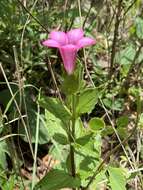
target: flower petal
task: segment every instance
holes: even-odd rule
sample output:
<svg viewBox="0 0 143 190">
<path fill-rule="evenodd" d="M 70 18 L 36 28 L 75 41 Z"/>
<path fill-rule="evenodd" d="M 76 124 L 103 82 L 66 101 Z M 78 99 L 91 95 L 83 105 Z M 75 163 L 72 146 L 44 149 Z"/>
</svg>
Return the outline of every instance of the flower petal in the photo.
<svg viewBox="0 0 143 190">
<path fill-rule="evenodd" d="M 78 49 L 88 46 L 95 44 L 97 42 L 95 40 L 89 37 L 84 37 L 77 42 Z"/>
<path fill-rule="evenodd" d="M 69 75 L 73 73 L 75 66 L 75 62 L 76 58 L 77 50 L 76 46 L 69 44 L 71 45 L 66 45 L 59 48 L 60 49 L 60 53 L 63 61 L 65 70 L 66 70 Z"/>
<path fill-rule="evenodd" d="M 68 40 L 67 39 L 66 33 L 61 31 L 53 31 L 49 34 L 49 38 L 56 41 L 57 42 L 61 45 L 66 45 Z"/>
<path fill-rule="evenodd" d="M 49 40 L 51 39 L 47 40 L 46 40 L 42 42 L 43 47 L 44 46 L 51 47 L 59 48 L 60 46 L 60 44 L 54 40 Z"/>
<path fill-rule="evenodd" d="M 83 38 L 84 33 L 82 29 L 72 29 L 74 30 L 69 30 L 71 31 L 67 32 L 68 42 L 69 44 L 73 44 L 73 45 L 77 43 L 77 41 L 78 41 L 82 38 Z"/>
</svg>

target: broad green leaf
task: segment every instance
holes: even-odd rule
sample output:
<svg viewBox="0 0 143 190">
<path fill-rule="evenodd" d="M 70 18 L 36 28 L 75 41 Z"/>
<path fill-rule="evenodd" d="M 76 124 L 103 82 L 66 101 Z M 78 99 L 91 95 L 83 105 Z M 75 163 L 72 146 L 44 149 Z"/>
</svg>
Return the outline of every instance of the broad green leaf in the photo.
<svg viewBox="0 0 143 190">
<path fill-rule="evenodd" d="M 29 123 L 28 130 L 29 130 L 31 135 L 31 139 L 32 143 L 35 143 L 36 131 L 36 130 L 37 114 L 35 110 L 34 110 L 29 107 L 29 109 L 27 111 L 28 119 Z M 48 131 L 48 130 L 45 124 L 44 115 L 41 114 L 40 116 L 39 127 L 39 134 L 38 143 L 40 144 L 44 144 L 49 142 L 50 138 Z M 24 135 L 24 138 L 22 135 L 21 137 L 23 140 L 27 142 L 27 138 L 25 134 L 25 130 L 24 127 L 20 127 L 19 129 L 19 133 Z"/>
<path fill-rule="evenodd" d="M 88 177 L 92 175 L 96 167 L 99 163 L 99 161 L 92 157 L 87 155 L 83 155 L 82 153 L 78 152 L 77 151 L 75 157 L 76 165 L 77 173 L 79 174 L 81 181 L 81 182 L 84 187 L 87 183 L 87 181 Z"/>
<path fill-rule="evenodd" d="M 62 121 L 64 122 L 62 123 L 66 123 L 66 121 L 68 121 L 70 119 L 71 115 L 69 111 L 59 100 L 55 98 L 42 96 L 38 101 L 39 101 L 40 106 L 44 108 L 50 112 Z"/>
<path fill-rule="evenodd" d="M 94 134 L 90 133 L 88 134 L 77 139 L 76 138 L 76 143 L 82 145 L 83 146 L 90 142 L 92 140 L 93 136 L 93 135 Z"/>
<path fill-rule="evenodd" d="M 126 138 L 128 135 L 126 132 L 127 129 L 126 128 L 128 124 L 129 120 L 127 116 L 122 116 L 118 118 L 117 121 L 117 131 L 120 137 L 122 138 Z"/>
<path fill-rule="evenodd" d="M 89 189 L 94 190 L 102 190 L 102 187 L 104 187 L 104 184 L 107 184 L 107 178 L 105 172 L 107 171 L 105 170 L 101 171 L 100 172 L 96 177 L 92 184 L 91 184 Z"/>
<path fill-rule="evenodd" d="M 92 89 L 87 89 L 80 94 L 78 98 L 79 98 L 77 102 L 76 109 L 77 116 L 78 115 L 80 115 L 84 113 L 91 113 L 91 112 L 94 108 L 97 103 L 98 99 L 98 90 L 95 88 L 90 88 Z"/>
<path fill-rule="evenodd" d="M 87 149 L 82 150 L 82 146 L 80 150 L 76 149 L 75 159 L 76 163 L 77 173 L 80 175 L 82 186 L 86 186 L 90 175 L 91 176 L 92 176 L 94 172 L 96 169 L 96 168 L 99 164 L 101 156 L 100 153 L 96 153 L 94 156 L 95 149 L 93 153 L 93 151 L 92 151 L 89 153 Z M 96 144 L 98 146 L 99 145 L 101 151 L 101 140 L 99 140 L 100 142 L 100 146 L 98 143 L 98 139 L 96 138 L 97 141 L 95 141 L 94 145 Z M 95 146 L 96 152 L 97 152 L 99 151 L 96 148 Z M 83 147 L 84 149 L 84 145 Z"/>
<path fill-rule="evenodd" d="M 60 144 L 53 139 L 51 139 L 52 144 L 49 148 L 49 152 L 48 150 L 49 155 L 51 155 L 54 159 L 59 161 L 60 162 L 56 165 L 55 165 L 53 169 L 65 170 L 67 168 L 65 160 L 66 160 L 69 154 L 69 146 L 67 145 L 68 146 L 64 145 L 64 146 L 61 144 Z"/>
<path fill-rule="evenodd" d="M 109 179 L 110 185 L 112 190 L 126 190 L 126 179 L 123 173 L 123 170 L 120 168 L 109 167 L 108 171 L 109 173 Z"/>
<path fill-rule="evenodd" d="M 118 118 L 117 121 L 117 127 L 123 127 L 121 128 L 126 127 L 127 127 L 129 120 L 127 116 L 122 116 Z"/>
<path fill-rule="evenodd" d="M 80 179 L 78 178 L 74 178 L 68 174 L 61 170 L 55 170 L 57 169 L 53 170 L 48 173 L 47 174 L 35 187 L 34 190 L 58 190 L 62 188 L 75 188 L 80 186 Z"/>
<path fill-rule="evenodd" d="M 53 137 L 54 140 L 58 143 L 62 145 L 65 145 L 69 144 L 67 137 L 63 134 L 59 133 L 55 133 Z"/>
<path fill-rule="evenodd" d="M 100 134 L 98 134 L 95 136 L 91 133 L 88 134 L 77 139 L 76 140 L 75 145 L 74 143 L 75 150 L 87 156 L 89 156 L 93 158 L 93 157 L 97 159 L 100 159 L 101 151 L 101 138 Z"/>
<path fill-rule="evenodd" d="M 129 69 L 129 66 L 132 62 L 134 58 L 136 51 L 133 45 L 128 45 L 127 47 L 119 52 L 117 52 L 116 57 L 116 62 L 122 65 L 127 65 Z"/>
<path fill-rule="evenodd" d="M 66 131 L 66 125 L 65 127 L 61 120 L 54 115 L 50 112 L 46 110 L 45 114 L 46 122 L 46 126 L 48 133 L 48 134 L 50 138 L 55 136 L 55 137 L 59 134 L 60 134 L 66 137 L 66 133 L 65 129 Z"/>
<path fill-rule="evenodd" d="M 67 130 L 61 120 L 55 117 L 53 114 L 46 110 L 45 115 L 46 121 L 46 125 L 45 123 L 48 132 L 47 133 L 53 145 L 49 151 L 50 154 L 54 156 L 55 159 L 62 161 L 65 159 L 66 155 L 67 155 L 66 150 L 62 150 L 66 147 L 62 145 L 64 145 L 68 144 L 68 139 L 66 131 Z"/>
<path fill-rule="evenodd" d="M 103 129 L 105 126 L 104 120 L 101 118 L 99 118 L 95 117 L 91 119 L 88 124 L 89 124 L 90 129 L 94 132 L 95 130 L 95 132 Z"/>
</svg>

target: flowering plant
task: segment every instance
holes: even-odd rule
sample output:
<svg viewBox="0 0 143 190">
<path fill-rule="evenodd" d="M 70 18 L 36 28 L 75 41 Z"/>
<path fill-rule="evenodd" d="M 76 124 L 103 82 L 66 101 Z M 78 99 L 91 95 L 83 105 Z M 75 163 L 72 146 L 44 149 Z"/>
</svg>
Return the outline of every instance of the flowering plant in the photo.
<svg viewBox="0 0 143 190">
<path fill-rule="evenodd" d="M 67 32 L 57 31 L 52 31 L 49 36 L 49 39 L 42 42 L 42 45 L 54 48 L 58 48 L 60 52 L 63 61 L 64 67 L 68 75 L 66 75 L 62 81 L 62 86 L 60 90 L 64 95 L 64 101 L 59 95 L 60 99 L 59 101 L 57 98 L 41 96 L 39 100 L 39 104 L 45 109 L 45 116 L 47 119 L 47 123 L 50 134 L 52 130 L 53 132 L 51 140 L 55 139 L 54 144 L 58 143 L 64 147 L 63 150 L 68 149 L 65 159 L 61 160 L 62 164 L 61 165 L 62 169 L 55 169 L 50 172 L 38 183 L 36 187 L 38 188 L 42 186 L 43 188 L 47 189 L 48 185 L 46 185 L 45 180 L 50 180 L 49 176 L 53 176 L 54 182 L 57 186 L 52 185 L 50 190 L 60 189 L 65 187 L 69 187 L 73 189 L 86 189 L 90 186 L 94 179 L 91 175 L 95 175 L 94 166 L 100 161 L 101 155 L 101 141 L 100 132 L 104 127 L 104 121 L 99 118 L 93 118 L 86 124 L 89 126 L 87 130 L 84 126 L 81 119 L 81 114 L 87 114 L 91 113 L 95 106 L 98 100 L 98 91 L 95 87 L 91 88 L 87 88 L 84 81 L 83 76 L 83 71 L 79 65 L 78 69 L 74 72 L 75 68 L 76 56 L 79 49 L 88 46 L 95 44 L 95 39 L 88 37 L 84 37 L 84 33 L 82 29 L 74 29 Z M 86 165 L 83 169 L 82 164 L 84 163 L 90 165 L 87 173 Z M 55 176 L 61 177 L 56 182 Z M 66 184 L 63 184 L 62 178 L 66 180 Z M 55 123 L 57 123 L 57 128 L 55 128 Z"/>
<path fill-rule="evenodd" d="M 79 50 L 81 48 L 95 44 L 95 40 L 89 37 L 84 37 L 84 33 L 82 29 L 73 29 L 66 33 L 61 31 L 52 31 L 49 36 L 49 39 L 42 42 L 42 43 L 44 46 L 58 48 L 60 52 L 63 62 L 65 70 L 66 70 L 69 75 L 73 73 L 75 66 L 76 57 L 77 53 Z"/>
</svg>

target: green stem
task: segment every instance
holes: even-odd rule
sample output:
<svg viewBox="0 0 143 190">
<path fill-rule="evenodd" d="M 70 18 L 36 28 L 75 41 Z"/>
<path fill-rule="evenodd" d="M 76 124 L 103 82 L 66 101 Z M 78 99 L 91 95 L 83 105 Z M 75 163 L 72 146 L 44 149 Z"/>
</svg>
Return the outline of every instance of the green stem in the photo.
<svg viewBox="0 0 143 190">
<path fill-rule="evenodd" d="M 74 144 L 75 134 L 75 120 L 76 122 L 75 115 L 75 98 L 73 94 L 72 99 L 72 121 L 70 122 L 72 122 L 70 130 L 70 139 L 69 137 L 70 143 L 70 158 L 71 170 L 71 174 L 74 178 L 75 176 L 75 172 L 76 174 L 75 169 L 75 163 L 74 152 L 74 148 L 72 144 L 73 142 Z"/>
</svg>

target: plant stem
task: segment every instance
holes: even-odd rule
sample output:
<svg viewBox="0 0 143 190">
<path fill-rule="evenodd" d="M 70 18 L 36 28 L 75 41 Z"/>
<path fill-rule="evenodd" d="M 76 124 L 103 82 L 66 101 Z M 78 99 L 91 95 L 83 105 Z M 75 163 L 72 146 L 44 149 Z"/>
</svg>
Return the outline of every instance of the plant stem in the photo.
<svg viewBox="0 0 143 190">
<path fill-rule="evenodd" d="M 76 122 L 75 115 L 75 98 L 73 94 L 72 99 L 72 121 L 70 122 L 72 122 L 70 130 L 70 139 L 69 137 L 70 143 L 70 158 L 71 170 L 71 174 L 74 178 L 75 176 L 75 163 L 74 152 L 74 148 L 72 144 L 74 142 L 75 134 L 75 120 Z"/>
<path fill-rule="evenodd" d="M 121 19 L 120 16 L 121 16 L 122 8 L 122 1 L 124 0 L 118 0 L 117 10 L 115 24 L 114 34 L 113 41 L 111 49 L 111 57 L 110 68 L 109 75 L 109 79 L 111 79 L 113 73 L 114 61 L 115 56 L 116 52 L 116 46 L 118 38 L 118 32 Z"/>
<path fill-rule="evenodd" d="M 70 154 L 71 168 L 71 173 L 74 178 L 75 176 L 75 165 L 74 152 L 74 148 L 72 144 L 74 141 L 73 137 L 74 139 L 74 126 L 75 128 L 74 124 L 75 126 L 75 121 L 72 120 L 72 126 L 70 138 Z"/>
</svg>

